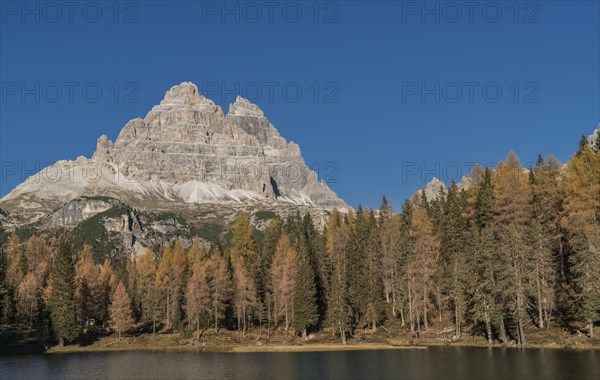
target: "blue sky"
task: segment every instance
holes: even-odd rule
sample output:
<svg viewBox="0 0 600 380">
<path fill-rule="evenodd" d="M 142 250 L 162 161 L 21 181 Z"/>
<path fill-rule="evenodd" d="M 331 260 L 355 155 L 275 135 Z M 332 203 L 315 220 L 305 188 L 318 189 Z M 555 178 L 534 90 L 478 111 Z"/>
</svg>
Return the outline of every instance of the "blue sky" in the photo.
<svg viewBox="0 0 600 380">
<path fill-rule="evenodd" d="M 582 133 L 590 134 L 600 122 L 600 10 L 598 1 L 480 2 L 407 2 L 347 1 L 339 2 L 287 1 L 271 2 L 201 1 L 77 2 L 72 8 L 61 3 L 2 1 L 0 11 L 0 74 L 2 85 L 0 117 L 0 160 L 2 164 L 1 197 L 40 167 L 58 160 L 91 155 L 101 133 L 114 140 L 127 120 L 144 116 L 171 86 L 187 80 L 196 83 L 202 92 L 226 109 L 238 93 L 257 103 L 284 137 L 299 143 L 305 160 L 348 204 L 377 207 L 383 193 L 397 205 L 436 175 L 448 182 L 467 173 L 474 162 L 491 163 L 504 159 L 511 148 L 525 162 L 533 162 L 538 154 L 552 154 L 564 162 L 572 154 Z"/>
</svg>

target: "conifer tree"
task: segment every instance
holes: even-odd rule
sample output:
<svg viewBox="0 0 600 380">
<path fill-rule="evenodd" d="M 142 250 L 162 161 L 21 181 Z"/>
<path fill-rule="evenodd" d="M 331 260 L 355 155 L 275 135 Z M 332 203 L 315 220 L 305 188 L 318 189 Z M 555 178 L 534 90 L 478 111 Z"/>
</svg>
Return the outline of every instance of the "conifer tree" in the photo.
<svg viewBox="0 0 600 380">
<path fill-rule="evenodd" d="M 291 324 L 293 308 L 295 281 L 295 276 L 297 271 L 296 262 L 296 251 L 292 246 L 287 234 L 282 234 L 276 248 L 271 269 L 271 288 L 273 303 L 274 322 L 277 323 L 283 316 L 285 323 L 283 328 L 287 331 Z"/>
<path fill-rule="evenodd" d="M 416 315 L 414 320 L 419 328 L 421 320 L 426 331 L 428 329 L 429 323 L 428 319 L 432 293 L 435 287 L 434 278 L 437 268 L 439 257 L 439 241 L 433 231 L 433 224 L 424 207 L 418 206 L 414 208 L 412 215 L 411 234 L 414 240 L 414 244 L 413 251 L 409 257 L 408 268 L 407 268 L 410 284 L 411 301 L 414 306 L 414 310 Z"/>
<path fill-rule="evenodd" d="M 561 224 L 565 228 L 570 248 L 569 266 L 574 293 L 573 297 L 576 307 L 576 313 L 582 322 L 587 325 L 590 338 L 594 337 L 594 322 L 600 318 L 598 311 L 600 307 L 600 288 L 599 284 L 600 272 L 600 196 L 600 153 L 595 152 L 586 144 L 568 164 L 563 175 L 563 187 L 565 192 L 564 207 Z"/>
<path fill-rule="evenodd" d="M 134 321 L 132 314 L 130 298 L 122 282 L 119 282 L 113 295 L 110 310 L 111 325 L 118 333 L 118 337 L 120 340 L 122 332 L 126 331 L 132 327 L 133 327 Z"/>
<path fill-rule="evenodd" d="M 76 318 L 77 312 L 75 300 L 75 267 L 73 261 L 72 247 L 69 242 L 62 238 L 54 260 L 51 274 L 52 290 L 48 301 L 52 326 L 55 335 L 59 340 L 61 346 L 65 340 L 73 340 L 79 336 L 80 330 Z"/>
<path fill-rule="evenodd" d="M 210 277 L 208 265 L 204 262 L 196 262 L 192 269 L 192 274 L 188 282 L 185 294 L 185 301 L 184 308 L 186 313 L 186 317 L 190 325 L 194 324 L 196 327 L 196 339 L 200 340 L 200 332 L 201 320 L 211 314 L 210 289 L 210 284 L 209 286 Z"/>
<path fill-rule="evenodd" d="M 296 272 L 294 280 L 293 303 L 293 320 L 292 325 L 295 330 L 301 332 L 305 340 L 307 336 L 307 330 L 310 326 L 314 326 L 319 320 L 317 304 L 317 298 L 315 280 L 315 275 L 311 266 L 307 252 L 303 250 L 296 255 Z"/>
<path fill-rule="evenodd" d="M 253 313 L 258 305 L 258 301 L 255 283 L 251 273 L 248 269 L 245 257 L 241 255 L 235 255 L 231 257 L 233 272 L 233 286 L 234 290 L 233 299 L 234 308 L 237 319 L 237 325 L 238 331 L 245 335 L 249 326 Z"/>
<path fill-rule="evenodd" d="M 33 272 L 29 272 L 23 279 L 18 290 L 18 310 L 19 314 L 27 324 L 30 330 L 33 328 L 38 315 L 40 300 L 40 288 Z"/>
<path fill-rule="evenodd" d="M 350 243 L 350 227 L 346 224 L 338 211 L 334 209 L 328 221 L 327 228 L 327 250 L 331 264 L 330 291 L 328 294 L 328 319 L 333 326 L 334 334 L 339 334 L 344 345 L 347 341 L 347 336 L 351 331 L 351 313 L 350 304 L 348 299 L 347 254 Z"/>
<path fill-rule="evenodd" d="M 138 289 L 137 292 L 140 296 L 141 316 L 141 320 L 147 322 L 152 322 L 153 335 L 156 333 L 156 324 L 159 316 L 160 296 L 156 280 L 156 264 L 153 251 L 148 248 L 143 255 L 139 259 L 136 267 L 138 281 L 137 279 L 136 285 Z"/>
<path fill-rule="evenodd" d="M 466 294 L 468 270 L 467 265 L 467 252 L 468 228 L 462 216 L 464 208 L 466 207 L 466 199 L 460 195 L 457 185 L 453 182 L 449 188 L 445 198 L 440 198 L 442 205 L 442 210 L 441 223 L 439 227 L 440 247 L 440 262 L 439 269 L 441 281 L 449 297 L 451 306 L 453 310 L 455 327 L 455 337 L 460 338 L 466 312 Z"/>
</svg>

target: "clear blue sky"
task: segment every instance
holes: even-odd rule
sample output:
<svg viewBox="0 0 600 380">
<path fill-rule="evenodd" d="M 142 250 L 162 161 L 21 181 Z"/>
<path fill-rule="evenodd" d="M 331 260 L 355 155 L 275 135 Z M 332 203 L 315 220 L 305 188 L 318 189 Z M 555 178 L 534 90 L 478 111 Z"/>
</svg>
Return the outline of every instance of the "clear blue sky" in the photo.
<svg viewBox="0 0 600 380">
<path fill-rule="evenodd" d="M 509 150 L 514 150 L 524 163 L 534 161 L 538 153 L 552 154 L 564 162 L 572 154 L 582 133 L 590 134 L 600 121 L 600 14 L 599 1 L 475 2 L 472 9 L 462 3 L 420 2 L 337 2 L 250 2 L 204 2 L 143 1 L 137 2 L 79 2 L 72 8 L 58 3 L 1 1 L 0 74 L 2 81 L 0 159 L 2 166 L 0 197 L 6 194 L 39 165 L 93 154 L 97 138 L 103 133 L 114 140 L 127 120 L 145 115 L 171 85 L 190 80 L 226 110 L 238 93 L 255 101 L 284 137 L 299 143 L 305 160 L 330 182 L 332 189 L 350 204 L 377 207 L 383 193 L 397 205 L 436 175 L 447 181 L 466 173 L 472 162 L 494 162 L 505 158 Z M 16 175 L 7 172 L 16 162 L 21 168 Z"/>
</svg>

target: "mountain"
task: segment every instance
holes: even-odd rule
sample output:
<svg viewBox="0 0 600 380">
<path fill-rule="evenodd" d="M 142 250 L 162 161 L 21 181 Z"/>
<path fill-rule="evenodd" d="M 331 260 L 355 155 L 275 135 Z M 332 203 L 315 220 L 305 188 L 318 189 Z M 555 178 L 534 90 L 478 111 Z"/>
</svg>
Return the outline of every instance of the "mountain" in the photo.
<svg viewBox="0 0 600 380">
<path fill-rule="evenodd" d="M 224 218 L 229 220 L 239 211 L 285 214 L 297 210 L 309 211 L 322 219 L 332 208 L 345 209 L 349 207 L 305 164 L 297 144 L 285 140 L 265 116 L 258 106 L 239 96 L 226 113 L 214 102 L 200 94 L 196 85 L 185 82 L 170 88 L 159 105 L 154 106 L 144 118 L 134 118 L 123 127 L 114 143 L 103 135 L 98 139 L 96 151 L 91 158 L 79 157 L 73 161 L 59 161 L 30 177 L 0 200 L 0 208 L 3 212 L 3 224 L 9 228 L 34 223 L 45 226 L 75 226 L 83 221 L 121 205 L 130 210 L 148 213 L 159 211 L 183 216 L 187 222 L 198 225 L 204 222 L 207 214 L 218 220 Z"/>
</svg>

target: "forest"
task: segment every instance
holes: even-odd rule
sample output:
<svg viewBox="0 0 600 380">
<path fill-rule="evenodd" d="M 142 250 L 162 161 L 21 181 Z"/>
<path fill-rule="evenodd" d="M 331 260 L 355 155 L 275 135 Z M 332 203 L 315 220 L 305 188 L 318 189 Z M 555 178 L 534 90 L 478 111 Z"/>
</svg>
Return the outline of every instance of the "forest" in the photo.
<svg viewBox="0 0 600 380">
<path fill-rule="evenodd" d="M 257 238 L 245 214 L 239 214 L 228 239 L 208 244 L 196 238 L 187 250 L 179 241 L 159 251 L 147 250 L 143 255 L 121 262 L 96 262 L 90 245 L 75 253 L 68 236 L 43 237 L 34 235 L 23 241 L 13 232 L 3 248 L 0 260 L 0 317 L 2 325 L 29 332 L 41 338 L 50 336 L 60 344 L 77 342 L 90 322 L 111 328 L 119 337 L 142 325 L 150 333 L 184 331 L 198 340 L 206 329 L 267 336 L 282 332 L 307 339 L 312 332 L 326 332 L 344 344 L 361 331 L 400 327 L 404 333 L 419 336 L 446 321 L 452 322 L 452 340 L 468 335 L 482 337 L 490 343 L 527 344 L 527 331 L 557 326 L 594 339 L 594 325 L 600 324 L 600 152 L 600 140 L 592 147 L 583 139 L 577 152 L 564 166 L 553 157 L 540 157 L 535 167 L 525 168 L 513 152 L 494 168 L 475 167 L 468 189 L 453 183 L 435 199 L 427 199 L 424 193 L 418 193 L 395 210 L 384 196 L 379 210 L 332 211 L 324 230 L 317 230 L 309 214 L 272 219 L 264 232 Z"/>
</svg>

